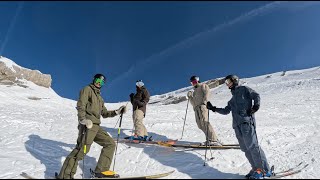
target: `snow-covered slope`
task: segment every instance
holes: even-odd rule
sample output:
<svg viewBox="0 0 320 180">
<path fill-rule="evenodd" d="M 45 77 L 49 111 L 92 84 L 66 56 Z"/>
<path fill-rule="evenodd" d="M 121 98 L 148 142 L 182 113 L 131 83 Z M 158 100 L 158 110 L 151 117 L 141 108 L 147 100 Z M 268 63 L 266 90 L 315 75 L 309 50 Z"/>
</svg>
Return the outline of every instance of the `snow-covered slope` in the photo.
<svg viewBox="0 0 320 180">
<path fill-rule="evenodd" d="M 75 146 L 77 135 L 77 122 L 76 101 L 59 97 L 51 88 L 40 87 L 27 81 L 28 87 L 0 85 L 0 145 L 1 149 L 0 158 L 0 178 L 22 178 L 18 175 L 23 171 L 40 178 L 48 178 L 53 175 L 55 171 L 59 171 L 65 158 Z M 320 67 L 315 67 L 309 69 L 276 73 L 250 78 L 240 79 L 243 84 L 256 90 L 261 96 L 261 109 L 256 113 L 257 123 L 257 132 L 260 143 L 265 152 L 270 164 L 275 166 L 277 170 L 283 170 L 301 161 L 309 162 L 310 166 L 301 173 L 287 178 L 320 178 L 316 170 L 320 165 L 320 136 L 319 132 L 320 124 Z M 215 158 L 208 162 L 208 166 L 203 166 L 205 150 L 184 151 L 150 145 L 133 145 L 119 144 L 115 170 L 123 176 L 142 175 L 176 170 L 169 178 L 240 178 L 250 170 L 250 166 L 241 150 L 213 150 L 211 155 Z M 145 123 L 150 134 L 156 139 L 180 139 L 187 104 L 187 100 L 177 104 L 163 105 L 159 103 L 148 105 Z M 210 120 L 220 140 L 225 143 L 237 143 L 231 124 L 231 115 L 223 116 L 210 111 Z M 191 105 L 189 105 L 183 141 L 188 142 L 203 142 L 205 138 L 204 134 L 197 127 Z M 226 86 L 222 85 L 211 90 L 211 103 L 219 107 L 224 107 L 232 96 Z M 94 144 L 85 158 L 85 176 L 89 177 L 89 168 L 95 167 L 101 148 L 98 144 Z M 121 136 L 130 135 L 133 126 L 132 119 L 132 106 L 128 103 L 128 112 L 124 115 L 121 132 Z M 119 116 L 102 120 L 102 127 L 113 136 L 117 137 L 117 123 Z M 187 87 L 167 94 L 174 96 L 184 96 L 191 87 Z M 111 104 L 107 103 L 106 107 L 111 110 L 127 103 L 127 102 Z M 152 96 L 153 100 L 161 101 L 167 99 L 165 95 Z M 82 170 L 82 161 L 80 161 L 76 177 L 81 178 Z M 211 157 L 209 150 L 207 155 Z"/>
</svg>

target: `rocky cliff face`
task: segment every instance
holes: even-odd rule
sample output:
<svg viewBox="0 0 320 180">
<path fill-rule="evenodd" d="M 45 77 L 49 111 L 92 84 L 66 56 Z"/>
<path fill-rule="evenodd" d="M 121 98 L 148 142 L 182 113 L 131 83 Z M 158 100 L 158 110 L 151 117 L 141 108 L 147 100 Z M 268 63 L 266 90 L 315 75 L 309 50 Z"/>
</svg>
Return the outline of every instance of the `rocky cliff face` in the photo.
<svg viewBox="0 0 320 180">
<path fill-rule="evenodd" d="M 25 80 L 30 81 L 40 86 L 47 87 L 47 88 L 51 87 L 52 79 L 51 80 L 51 75 L 47 74 L 42 74 L 40 71 L 36 70 L 32 70 L 25 68 L 22 67 L 13 62 L 13 61 L 2 56 L 0 56 L 0 83 L 3 84 L 11 85 L 16 84 L 22 86 L 23 86 L 23 81 L 21 80 Z"/>
</svg>

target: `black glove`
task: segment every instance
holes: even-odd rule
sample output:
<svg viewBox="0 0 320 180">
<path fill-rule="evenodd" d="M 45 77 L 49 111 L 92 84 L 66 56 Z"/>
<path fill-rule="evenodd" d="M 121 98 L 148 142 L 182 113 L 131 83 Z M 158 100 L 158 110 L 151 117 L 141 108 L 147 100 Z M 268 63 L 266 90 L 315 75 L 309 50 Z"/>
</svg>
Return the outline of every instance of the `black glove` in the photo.
<svg viewBox="0 0 320 180">
<path fill-rule="evenodd" d="M 259 110 L 259 106 L 257 105 L 255 105 L 248 111 L 248 115 L 252 115 L 253 114 Z"/>
<path fill-rule="evenodd" d="M 132 99 L 134 95 L 134 93 L 132 93 L 128 96 L 130 96 L 130 99 Z"/>
<path fill-rule="evenodd" d="M 211 101 L 208 101 L 206 106 L 207 108 L 208 109 L 214 111 L 212 112 L 216 112 L 216 106 L 214 106 L 209 102 Z"/>
</svg>

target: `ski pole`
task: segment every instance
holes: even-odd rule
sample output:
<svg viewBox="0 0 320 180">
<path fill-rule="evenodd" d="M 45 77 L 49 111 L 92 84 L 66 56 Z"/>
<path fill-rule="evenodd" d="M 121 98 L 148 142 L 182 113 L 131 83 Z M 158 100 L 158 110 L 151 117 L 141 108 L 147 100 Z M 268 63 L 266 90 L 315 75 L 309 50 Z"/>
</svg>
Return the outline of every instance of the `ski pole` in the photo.
<svg viewBox="0 0 320 180">
<path fill-rule="evenodd" d="M 84 149 L 83 164 L 83 168 L 82 179 L 84 179 L 85 165 L 85 158 L 87 151 L 86 147 L 87 139 L 87 134 L 86 136 L 87 132 L 87 127 L 84 125 L 83 133 L 84 137 Z"/>
<path fill-rule="evenodd" d="M 114 127 L 114 129 L 117 125 L 120 119 L 120 116 L 116 123 Z M 127 102 L 125 107 L 127 107 L 128 102 Z"/>
<path fill-rule="evenodd" d="M 117 149 L 119 141 L 121 126 L 122 123 L 123 111 L 120 116 L 120 121 L 118 131 L 117 142 L 115 151 L 115 155 L 113 167 L 113 171 L 114 171 L 116 159 L 117 151 Z"/>
<path fill-rule="evenodd" d="M 207 133 L 206 131 L 206 147 L 205 154 L 204 165 L 205 167 L 206 159 L 207 151 L 207 147 L 209 142 L 208 141 L 208 131 L 209 117 L 209 110 L 208 113 L 208 120 L 206 128 Z"/>
<path fill-rule="evenodd" d="M 185 115 L 183 128 L 182 133 L 181 139 L 182 139 L 184 131 L 185 124 L 187 115 L 188 106 L 189 102 L 189 98 L 188 98 L 186 111 Z"/>
<path fill-rule="evenodd" d="M 116 123 L 114 127 L 115 129 L 120 119 L 120 116 Z"/>
<path fill-rule="evenodd" d="M 212 154 L 212 150 L 211 146 L 209 146 L 210 148 L 210 152 L 211 156 L 210 160 L 214 159 L 213 158 Z M 209 124 L 209 118 L 210 110 L 208 110 L 208 120 L 207 131 L 209 128 L 208 129 Z"/>
</svg>

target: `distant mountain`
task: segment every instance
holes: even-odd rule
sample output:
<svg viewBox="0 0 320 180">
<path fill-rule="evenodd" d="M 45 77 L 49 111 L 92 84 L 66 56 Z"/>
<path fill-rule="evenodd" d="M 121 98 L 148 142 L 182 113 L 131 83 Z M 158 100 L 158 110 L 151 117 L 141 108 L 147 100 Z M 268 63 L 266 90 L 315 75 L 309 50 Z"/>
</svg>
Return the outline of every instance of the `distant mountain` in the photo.
<svg viewBox="0 0 320 180">
<path fill-rule="evenodd" d="M 14 85 L 25 86 L 24 83 L 25 80 L 30 81 L 37 85 L 49 88 L 50 87 L 52 82 L 51 75 L 47 74 L 42 74 L 40 71 L 36 70 L 32 70 L 22 67 L 18 65 L 13 61 L 9 59 L 2 56 L 0 56 L 0 84 Z"/>
</svg>

